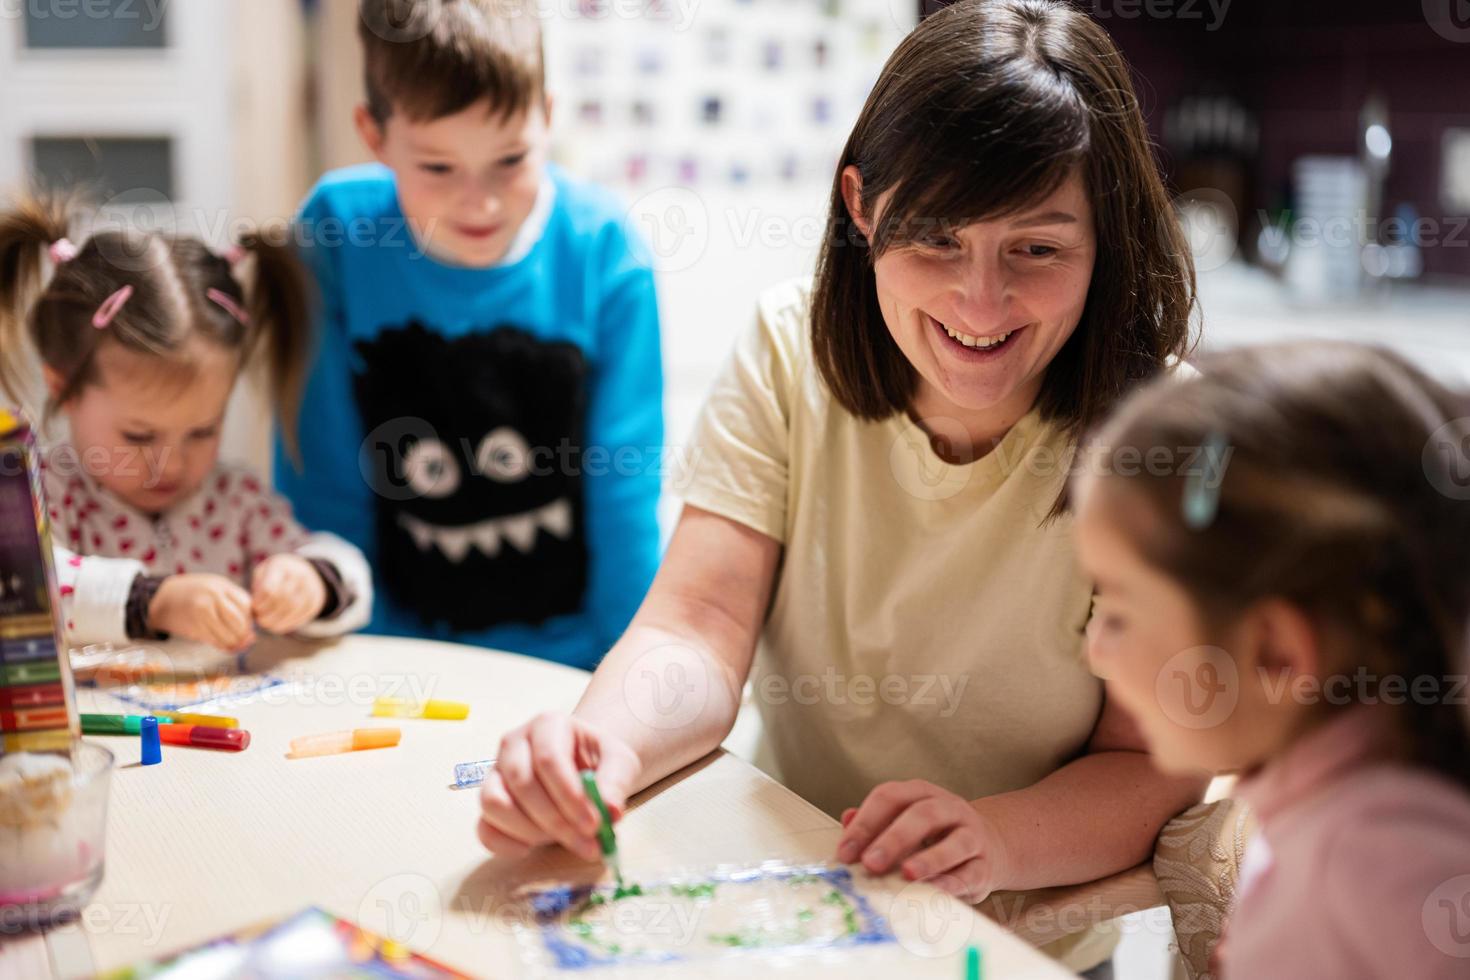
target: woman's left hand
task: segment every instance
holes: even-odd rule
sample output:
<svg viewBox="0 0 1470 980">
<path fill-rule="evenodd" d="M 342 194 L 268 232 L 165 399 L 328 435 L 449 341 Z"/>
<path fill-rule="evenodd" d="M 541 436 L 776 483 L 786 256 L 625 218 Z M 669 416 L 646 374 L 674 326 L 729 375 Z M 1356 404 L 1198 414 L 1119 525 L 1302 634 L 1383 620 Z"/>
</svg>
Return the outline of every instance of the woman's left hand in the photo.
<svg viewBox="0 0 1470 980">
<path fill-rule="evenodd" d="M 903 876 L 910 881 L 925 881 L 972 905 L 985 899 L 1006 877 L 1003 843 L 989 821 L 966 799 L 924 780 L 883 783 L 870 793 L 859 808 L 846 810 L 842 817 L 844 831 L 838 845 L 837 858 L 845 864 L 860 861 L 869 872 L 882 875 L 901 865 Z"/>
</svg>

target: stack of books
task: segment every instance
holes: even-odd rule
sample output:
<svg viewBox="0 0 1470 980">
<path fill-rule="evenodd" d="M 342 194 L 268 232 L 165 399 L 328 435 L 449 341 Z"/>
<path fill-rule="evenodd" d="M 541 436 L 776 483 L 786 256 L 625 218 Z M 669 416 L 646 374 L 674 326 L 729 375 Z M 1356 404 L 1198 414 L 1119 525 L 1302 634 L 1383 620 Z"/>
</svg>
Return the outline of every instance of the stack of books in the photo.
<svg viewBox="0 0 1470 980">
<path fill-rule="evenodd" d="M 0 753 L 29 752 L 69 752 L 80 731 L 66 647 L 62 639 L 60 601 L 40 472 L 39 449 L 31 427 L 21 414 L 0 409 Z"/>
</svg>

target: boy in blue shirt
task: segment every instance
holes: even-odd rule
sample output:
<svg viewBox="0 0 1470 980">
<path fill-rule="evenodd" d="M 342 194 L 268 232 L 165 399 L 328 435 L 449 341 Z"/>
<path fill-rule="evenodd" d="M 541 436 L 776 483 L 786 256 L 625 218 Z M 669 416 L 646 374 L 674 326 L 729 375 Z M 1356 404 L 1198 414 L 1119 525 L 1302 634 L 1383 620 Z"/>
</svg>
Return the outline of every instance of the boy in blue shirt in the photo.
<svg viewBox="0 0 1470 980">
<path fill-rule="evenodd" d="M 276 444 L 276 481 L 305 525 L 335 533 L 361 547 L 373 564 L 377 597 L 370 631 L 477 643 L 591 669 L 627 626 L 658 564 L 656 513 L 663 428 L 659 325 L 652 272 L 610 194 L 575 180 L 547 161 L 550 100 L 545 92 L 540 29 L 530 4 L 517 16 L 503 0 L 442 0 L 432 3 L 362 0 L 360 25 L 368 98 L 356 111 L 356 127 L 380 163 L 337 170 L 321 178 L 298 215 L 297 240 L 322 292 L 320 348 L 306 387 L 300 426 L 301 469 Z"/>
</svg>

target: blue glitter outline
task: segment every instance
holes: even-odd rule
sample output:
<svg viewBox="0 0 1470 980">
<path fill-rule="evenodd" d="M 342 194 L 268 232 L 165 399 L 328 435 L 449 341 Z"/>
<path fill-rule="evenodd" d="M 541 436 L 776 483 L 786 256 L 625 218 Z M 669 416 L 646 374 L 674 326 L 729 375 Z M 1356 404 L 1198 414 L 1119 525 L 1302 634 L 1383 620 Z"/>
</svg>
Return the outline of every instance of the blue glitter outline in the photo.
<svg viewBox="0 0 1470 980">
<path fill-rule="evenodd" d="M 885 918 L 875 912 L 867 898 L 856 890 L 852 874 L 848 868 L 818 865 L 773 869 L 753 868 L 715 874 L 697 881 L 675 879 L 653 882 L 647 887 L 654 889 L 676 884 L 683 886 L 727 883 L 746 884 L 765 879 L 781 880 L 798 877 L 823 880 L 850 900 L 856 909 L 862 925 L 858 933 L 827 942 L 802 942 L 746 948 L 733 948 L 721 955 L 741 955 L 794 951 L 809 952 L 897 941 Z M 611 886 L 573 886 L 567 885 L 536 892 L 529 897 L 545 947 L 559 970 L 574 970 L 599 967 L 659 964 L 696 961 L 706 957 L 692 957 L 671 953 L 658 954 L 598 955 L 582 941 L 568 938 L 565 926 L 556 921 L 565 912 L 597 891 L 610 896 L 614 890 Z"/>
</svg>

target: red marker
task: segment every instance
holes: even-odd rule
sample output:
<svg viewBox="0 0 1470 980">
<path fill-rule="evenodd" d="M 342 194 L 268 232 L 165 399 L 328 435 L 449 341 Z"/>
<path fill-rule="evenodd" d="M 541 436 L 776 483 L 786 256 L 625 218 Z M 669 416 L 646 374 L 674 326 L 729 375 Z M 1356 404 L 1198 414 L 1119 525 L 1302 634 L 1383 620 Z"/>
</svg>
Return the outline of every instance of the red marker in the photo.
<svg viewBox="0 0 1470 980">
<path fill-rule="evenodd" d="M 181 745 L 232 751 L 243 751 L 250 742 L 249 732 L 242 729 L 228 729 L 202 725 L 186 724 L 159 725 L 158 731 L 162 742 L 174 745 Z"/>
</svg>

